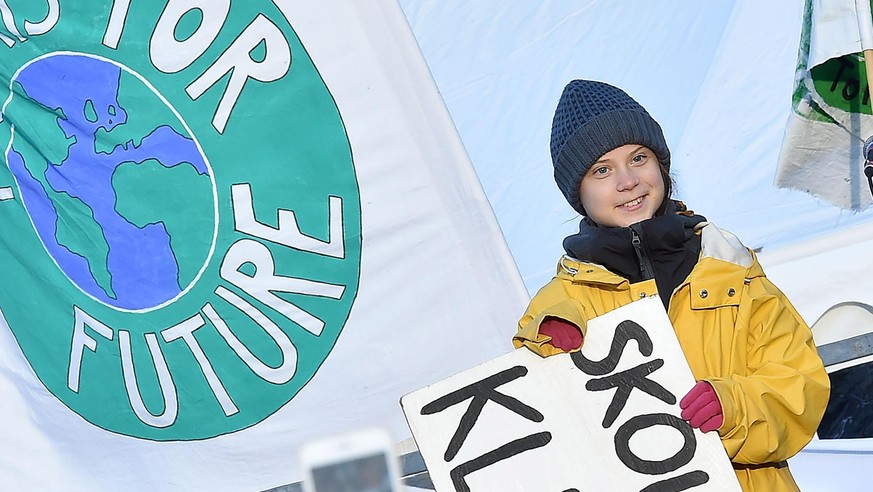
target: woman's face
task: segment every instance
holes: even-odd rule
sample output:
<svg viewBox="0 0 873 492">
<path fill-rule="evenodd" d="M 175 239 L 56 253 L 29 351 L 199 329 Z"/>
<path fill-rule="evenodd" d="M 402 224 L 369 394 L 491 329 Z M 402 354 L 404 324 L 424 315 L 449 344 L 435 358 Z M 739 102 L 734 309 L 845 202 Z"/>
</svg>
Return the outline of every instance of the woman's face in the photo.
<svg viewBox="0 0 873 492">
<path fill-rule="evenodd" d="M 580 183 L 580 195 L 582 205 L 590 219 L 600 226 L 611 227 L 624 227 L 651 218 L 661 205 L 665 197 L 665 186 L 660 169 L 660 165 L 652 150 L 637 144 L 628 144 L 609 151 L 593 164 Z"/>
</svg>

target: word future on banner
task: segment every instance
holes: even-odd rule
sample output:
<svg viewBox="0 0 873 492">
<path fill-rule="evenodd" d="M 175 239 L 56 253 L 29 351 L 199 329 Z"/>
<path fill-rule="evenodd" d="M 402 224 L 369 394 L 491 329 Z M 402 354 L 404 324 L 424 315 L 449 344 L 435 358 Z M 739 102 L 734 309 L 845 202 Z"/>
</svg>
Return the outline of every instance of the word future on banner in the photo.
<svg viewBox="0 0 873 492">
<path fill-rule="evenodd" d="M 586 490 L 671 491 L 740 491 L 738 482 L 716 432 L 703 434 L 680 419 L 678 401 L 694 385 L 694 380 L 659 298 L 646 298 L 589 321 L 585 346 L 579 353 L 542 358 L 523 348 L 403 397 L 400 402 L 437 491 L 532 491 L 564 492 Z"/>
</svg>

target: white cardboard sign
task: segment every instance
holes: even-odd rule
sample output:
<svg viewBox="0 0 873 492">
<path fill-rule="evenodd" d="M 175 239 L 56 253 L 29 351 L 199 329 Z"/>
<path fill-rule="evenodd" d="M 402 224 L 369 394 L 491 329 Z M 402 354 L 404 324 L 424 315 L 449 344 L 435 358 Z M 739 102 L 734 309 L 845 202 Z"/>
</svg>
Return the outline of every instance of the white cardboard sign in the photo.
<svg viewBox="0 0 873 492">
<path fill-rule="evenodd" d="M 562 354 L 544 359 L 524 348 L 402 397 L 401 405 L 437 491 L 524 491 L 563 492 L 588 490 L 667 491 L 741 491 L 716 432 L 702 433 L 679 418 L 679 401 L 695 382 L 659 298 L 638 301 L 590 321 L 583 350 L 576 354 Z"/>
</svg>

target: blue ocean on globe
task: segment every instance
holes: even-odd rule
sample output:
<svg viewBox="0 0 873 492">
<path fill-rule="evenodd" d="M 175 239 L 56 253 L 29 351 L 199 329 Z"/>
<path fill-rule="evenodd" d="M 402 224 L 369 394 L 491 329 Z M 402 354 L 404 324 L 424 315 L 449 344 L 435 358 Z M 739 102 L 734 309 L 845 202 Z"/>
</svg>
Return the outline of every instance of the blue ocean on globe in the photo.
<svg viewBox="0 0 873 492">
<path fill-rule="evenodd" d="M 191 166 L 202 179 L 210 180 L 209 166 L 194 140 L 178 121 L 156 121 L 146 134 L 108 149 L 101 149 L 99 139 L 127 123 L 131 111 L 150 112 L 149 108 L 159 104 L 164 111 L 155 114 L 168 115 L 165 104 L 150 88 L 151 100 L 137 102 L 136 107 L 123 107 L 119 102 L 123 83 L 146 85 L 126 69 L 110 61 L 80 54 L 62 53 L 35 60 L 21 70 L 13 81 L 21 92 L 12 96 L 56 115 L 56 124 L 67 138 L 66 158 L 54 163 L 40 150 L 40 139 L 58 138 L 48 135 L 28 134 L 25 121 L 16 123 L 15 114 L 10 114 L 15 133 L 7 158 L 10 169 L 17 180 L 26 209 L 45 248 L 66 276 L 85 293 L 109 306 L 125 310 L 148 310 L 164 304 L 179 296 L 187 287 L 180 279 L 180 259 L 174 250 L 173 240 L 163 220 L 156 220 L 147 224 L 137 224 L 118 211 L 118 203 L 122 200 L 113 184 L 113 177 L 123 165 L 144 167 L 143 163 L 158 163 L 164 168 Z M 91 240 L 107 251 L 97 260 L 86 251 L 75 251 L 58 238 L 60 226 L 66 232 L 78 224 L 82 230 L 100 230 Z M 76 207 L 60 207 L 61 200 L 77 200 Z M 88 213 L 74 213 L 69 210 L 84 210 Z M 211 236 L 204 247 L 208 250 Z M 94 276 L 99 271 L 104 277 Z"/>
</svg>

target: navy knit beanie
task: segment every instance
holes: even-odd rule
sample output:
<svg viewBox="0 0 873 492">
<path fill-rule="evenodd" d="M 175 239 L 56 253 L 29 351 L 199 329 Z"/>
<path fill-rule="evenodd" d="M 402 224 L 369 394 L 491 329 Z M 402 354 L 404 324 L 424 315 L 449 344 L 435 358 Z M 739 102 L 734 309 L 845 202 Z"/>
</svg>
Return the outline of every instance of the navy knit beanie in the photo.
<svg viewBox="0 0 873 492">
<path fill-rule="evenodd" d="M 553 120 L 551 134 L 551 155 L 554 167 L 555 181 L 569 203 L 575 210 L 584 215 L 579 194 L 580 182 L 594 163 L 607 152 L 626 144 L 641 144 L 652 150 L 660 162 L 669 170 L 670 162 L 670 153 L 661 128 L 643 107 L 622 90 L 606 83 L 587 80 L 573 80 L 565 88 L 558 103 Z"/>
</svg>

